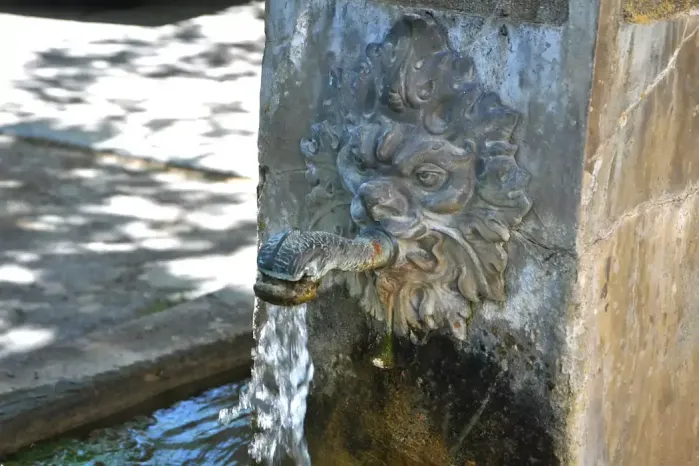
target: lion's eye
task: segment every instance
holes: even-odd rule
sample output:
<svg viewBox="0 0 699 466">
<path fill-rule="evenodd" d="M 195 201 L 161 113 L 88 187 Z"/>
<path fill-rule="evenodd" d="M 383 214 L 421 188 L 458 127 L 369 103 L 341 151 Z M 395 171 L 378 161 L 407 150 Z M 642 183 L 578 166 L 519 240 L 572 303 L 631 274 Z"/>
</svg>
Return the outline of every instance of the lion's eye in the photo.
<svg viewBox="0 0 699 466">
<path fill-rule="evenodd" d="M 435 166 L 436 167 L 424 168 L 419 169 L 415 172 L 415 176 L 417 180 L 423 187 L 430 188 L 434 188 L 440 186 L 444 181 L 445 177 L 445 173 L 441 170 Z"/>
</svg>

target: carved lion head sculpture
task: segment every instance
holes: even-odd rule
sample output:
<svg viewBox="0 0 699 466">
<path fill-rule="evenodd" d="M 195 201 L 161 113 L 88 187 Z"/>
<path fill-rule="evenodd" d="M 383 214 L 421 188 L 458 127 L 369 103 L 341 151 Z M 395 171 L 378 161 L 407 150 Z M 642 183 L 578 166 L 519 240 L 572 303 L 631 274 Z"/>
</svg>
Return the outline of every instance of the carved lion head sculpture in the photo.
<svg viewBox="0 0 699 466">
<path fill-rule="evenodd" d="M 512 232 L 532 206 L 525 192 L 530 176 L 519 167 L 514 157 L 517 147 L 510 142 L 519 115 L 502 104 L 496 94 L 484 90 L 477 81 L 473 62 L 451 50 L 444 34 L 432 19 L 410 14 L 397 23 L 382 43 L 369 45 L 356 70 L 331 70 L 321 121 L 312 127 L 312 136 L 300 144 L 308 165 L 307 178 L 314 187 L 308 199 L 316 214 L 311 223 L 321 223 L 329 212 L 348 205 L 352 223 L 349 229 L 378 225 L 398 238 L 401 256 L 393 267 L 372 273 L 365 287 L 378 296 L 397 333 L 420 339 L 431 330 L 448 327 L 458 339 L 464 337 L 473 301 L 505 299 L 504 273 L 508 258 L 505 246 Z M 338 233 L 351 233 L 346 227 L 334 226 Z"/>
</svg>

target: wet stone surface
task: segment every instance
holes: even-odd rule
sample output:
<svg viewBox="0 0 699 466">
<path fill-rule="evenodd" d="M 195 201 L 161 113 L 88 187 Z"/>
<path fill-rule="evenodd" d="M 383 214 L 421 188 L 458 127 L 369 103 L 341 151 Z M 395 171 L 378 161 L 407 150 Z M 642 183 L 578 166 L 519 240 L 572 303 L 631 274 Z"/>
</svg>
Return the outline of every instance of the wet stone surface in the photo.
<svg viewBox="0 0 699 466">
<path fill-rule="evenodd" d="M 416 465 L 473 464 L 519 465 L 524 457 L 536 464 L 557 465 L 561 460 L 556 454 L 557 414 L 549 403 L 556 386 L 544 357 L 526 346 L 526 338 L 515 334 L 493 336 L 474 331 L 467 346 L 456 344 L 448 335 L 434 335 L 425 345 L 417 346 L 404 339 L 394 341 L 395 366 L 388 370 L 375 368 L 371 361 L 382 339 L 382 334 L 373 323 L 359 314 L 340 315 L 322 306 L 311 319 L 310 348 L 317 369 L 309 400 L 306 426 L 312 458 L 317 465 L 392 464 Z M 530 370 L 538 383 L 525 382 L 517 377 Z M 344 302 L 335 294 L 336 303 Z M 492 337 L 497 343 L 490 348 Z"/>
</svg>

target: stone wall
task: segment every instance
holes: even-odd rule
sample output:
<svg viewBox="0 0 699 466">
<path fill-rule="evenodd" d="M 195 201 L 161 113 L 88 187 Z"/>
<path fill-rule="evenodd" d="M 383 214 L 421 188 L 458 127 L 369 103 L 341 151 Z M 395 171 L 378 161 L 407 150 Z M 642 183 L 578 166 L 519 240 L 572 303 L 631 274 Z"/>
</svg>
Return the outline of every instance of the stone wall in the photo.
<svg viewBox="0 0 699 466">
<path fill-rule="evenodd" d="M 581 214 L 578 313 L 570 331 L 577 336 L 574 359 L 579 362 L 575 390 L 580 394 L 571 425 L 571 442 L 577 444 L 579 465 L 686 465 L 699 463 L 699 414 L 695 392 L 699 377 L 699 145 L 699 17 L 687 17 L 645 25 L 624 24 L 621 1 L 603 2 L 595 63 L 595 76 L 589 117 Z"/>
</svg>

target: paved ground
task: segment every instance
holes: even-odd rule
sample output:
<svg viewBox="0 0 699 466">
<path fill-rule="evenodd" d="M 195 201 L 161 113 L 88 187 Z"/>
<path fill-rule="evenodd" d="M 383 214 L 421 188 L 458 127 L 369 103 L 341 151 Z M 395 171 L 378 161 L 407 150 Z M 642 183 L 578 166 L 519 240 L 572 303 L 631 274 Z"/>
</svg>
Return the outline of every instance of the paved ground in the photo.
<svg viewBox="0 0 699 466">
<path fill-rule="evenodd" d="M 246 180 L 211 181 L 184 174 L 149 170 L 119 158 L 97 157 L 74 151 L 18 142 L 4 136 L 0 140 L 0 252 L 0 358 L 12 353 L 27 351 L 161 310 L 228 285 L 235 286 L 250 295 L 255 269 L 256 208 L 253 182 Z"/>
<path fill-rule="evenodd" d="M 183 385 L 249 365 L 256 247 L 257 110 L 263 33 L 260 4 L 229 7 L 219 0 L 153 2 L 138 10 L 108 11 L 8 9 L 0 2 L 0 60 L 3 64 L 0 87 L 0 457 L 24 445 L 119 412 Z M 140 161 L 145 159 L 191 166 L 196 170 L 173 170 Z M 215 177 L 202 175 L 201 168 L 229 174 Z M 71 142 L 73 148 L 57 145 L 54 141 Z M 98 149 L 111 149 L 123 155 L 111 155 Z"/>
<path fill-rule="evenodd" d="M 155 170 L 130 158 L 99 155 L 20 141 L 0 135 L 0 347 L 0 457 L 23 446 L 103 418 L 157 397 L 160 393 L 249 365 L 252 342 L 252 287 L 255 277 L 256 200 L 254 182 L 242 179 L 210 180 L 194 172 Z"/>
<path fill-rule="evenodd" d="M 256 148 L 259 66 L 263 43 L 262 8 L 259 3 L 234 6 L 220 0 L 189 1 L 147 2 L 135 10 L 110 10 L 44 7 L 12 8 L 1 2 L 0 42 L 13 45 L 0 50 L 3 72 L 0 76 L 0 132 L 63 141 L 94 148 L 113 148 L 123 153 L 242 175 L 251 179 L 216 183 L 177 174 L 124 165 L 129 159 L 94 157 L 83 152 L 18 142 L 8 135 L 0 139 L 0 296 L 0 357 L 37 348 L 162 309 L 233 283 L 249 294 L 254 274 Z"/>
<path fill-rule="evenodd" d="M 231 173 L 246 177 L 257 178 L 257 135 L 260 71 L 264 42 L 263 3 L 232 5 L 232 0 L 150 0 L 135 10 L 109 10 L 25 6 L 9 7 L 0 2 L 0 43 L 7 45 L 0 50 L 0 61 L 3 65 L 0 80 L 0 132 L 41 137 L 102 149 Z M 31 0 L 17 3 L 31 5 Z"/>
</svg>

